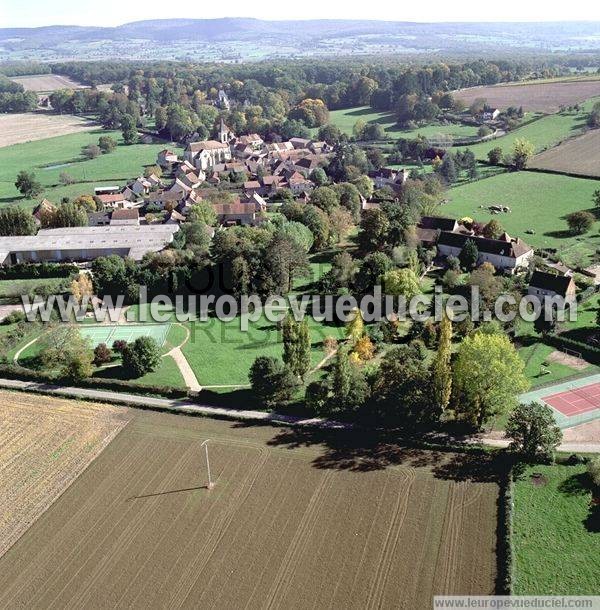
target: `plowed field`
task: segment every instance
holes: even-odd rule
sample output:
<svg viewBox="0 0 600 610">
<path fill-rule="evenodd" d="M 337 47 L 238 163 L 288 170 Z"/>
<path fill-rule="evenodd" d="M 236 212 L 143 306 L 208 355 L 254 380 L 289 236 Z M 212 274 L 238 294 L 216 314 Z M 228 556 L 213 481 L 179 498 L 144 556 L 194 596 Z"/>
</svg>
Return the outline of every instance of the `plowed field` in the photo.
<svg viewBox="0 0 600 610">
<path fill-rule="evenodd" d="M 489 105 L 503 110 L 510 106 L 522 107 L 527 111 L 535 111 L 551 113 L 557 112 L 561 106 L 569 106 L 600 95 L 600 79 L 592 77 L 587 79 L 558 80 L 554 82 L 544 82 L 512 83 L 468 88 L 454 92 L 455 98 L 462 100 L 468 105 L 477 99 L 484 98 Z"/>
<path fill-rule="evenodd" d="M 313 433 L 170 415 L 140 412 L 80 477 L 0 560 L 0 607 L 56 608 L 405 608 L 413 610 L 430 608 L 432 593 L 488 594 L 494 591 L 497 487 L 492 478 L 471 475 L 463 456 L 416 451 L 394 445 L 327 439 Z M 215 487 L 208 491 L 202 441 L 210 437 L 210 457 Z"/>
</svg>

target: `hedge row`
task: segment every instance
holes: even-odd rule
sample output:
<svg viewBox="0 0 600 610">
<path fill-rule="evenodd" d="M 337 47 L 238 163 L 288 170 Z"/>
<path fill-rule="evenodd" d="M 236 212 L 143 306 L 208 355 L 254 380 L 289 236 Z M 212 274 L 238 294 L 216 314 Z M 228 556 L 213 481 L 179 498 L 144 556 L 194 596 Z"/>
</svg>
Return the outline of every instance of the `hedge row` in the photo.
<svg viewBox="0 0 600 610">
<path fill-rule="evenodd" d="M 163 386 L 135 384 L 128 381 L 107 379 L 91 378 L 75 381 L 68 379 L 62 379 L 57 376 L 11 364 L 2 364 L 0 368 L 0 377 L 11 379 L 47 383 L 62 384 L 81 388 L 102 389 L 144 395 L 158 395 L 162 397 L 175 399 L 182 398 L 188 398 L 191 394 L 186 390 Z"/>
<path fill-rule="evenodd" d="M 558 335 L 549 335 L 544 339 L 544 343 L 551 346 L 559 349 L 564 348 L 580 353 L 583 358 L 593 364 L 600 364 L 600 348 L 572 339 Z"/>
<path fill-rule="evenodd" d="M 497 553 L 497 571 L 496 594 L 501 595 L 511 595 L 513 590 L 514 572 L 513 529 L 513 509 L 514 495 L 513 470 L 511 467 L 506 474 L 501 478 L 498 505 Z"/>
<path fill-rule="evenodd" d="M 21 263 L 8 267 L 0 267 L 0 280 L 13 279 L 38 279 L 60 277 L 68 277 L 73 274 L 78 272 L 78 266 L 70 264 L 63 264 L 48 262 L 42 263 Z"/>
</svg>

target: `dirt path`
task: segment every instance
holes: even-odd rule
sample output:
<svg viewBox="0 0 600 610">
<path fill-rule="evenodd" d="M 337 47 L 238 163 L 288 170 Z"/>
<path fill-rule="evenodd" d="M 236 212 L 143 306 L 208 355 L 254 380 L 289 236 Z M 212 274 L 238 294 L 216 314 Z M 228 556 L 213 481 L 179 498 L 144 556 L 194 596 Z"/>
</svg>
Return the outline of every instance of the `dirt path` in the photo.
<svg viewBox="0 0 600 610">
<path fill-rule="evenodd" d="M 14 365 L 15 364 L 19 364 L 19 358 L 22 353 L 30 346 L 39 340 L 39 339 L 41 335 L 36 337 L 20 348 L 15 354 L 13 358 Z"/>
<path fill-rule="evenodd" d="M 194 371 L 187 360 L 181 349 L 188 341 L 190 337 L 190 333 L 188 328 L 180 324 L 186 331 L 186 337 L 180 345 L 173 347 L 170 351 L 163 355 L 163 357 L 168 356 L 172 357 L 180 371 L 186 385 L 191 391 L 198 392 L 202 390 L 202 387 L 199 382 Z"/>
</svg>

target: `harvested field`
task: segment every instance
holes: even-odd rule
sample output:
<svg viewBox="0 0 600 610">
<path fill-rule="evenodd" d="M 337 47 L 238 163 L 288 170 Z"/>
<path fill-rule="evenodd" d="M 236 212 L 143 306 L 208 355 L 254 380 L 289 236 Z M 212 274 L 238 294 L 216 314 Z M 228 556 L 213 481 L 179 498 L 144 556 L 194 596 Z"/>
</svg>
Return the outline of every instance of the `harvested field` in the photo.
<svg viewBox="0 0 600 610">
<path fill-rule="evenodd" d="M 600 79 L 596 78 L 576 79 L 547 82 L 513 83 L 469 88 L 453 92 L 454 97 L 463 101 L 468 105 L 477 99 L 484 98 L 490 106 L 504 109 L 510 106 L 523 106 L 525 111 L 537 111 L 549 113 L 558 112 L 560 106 L 568 106 L 600 95 Z"/>
<path fill-rule="evenodd" d="M 534 168 L 546 169 L 595 177 L 600 177 L 600 130 L 595 129 L 575 138 L 569 139 L 558 146 L 547 150 L 535 156 L 529 165 Z"/>
<path fill-rule="evenodd" d="M 56 115 L 44 112 L 11 114 L 0 114 L 0 147 L 10 146 L 10 145 L 39 140 L 78 132 L 89 131 L 94 128 L 94 123 L 84 118 L 70 115 Z"/>
<path fill-rule="evenodd" d="M 104 405 L 64 400 L 28 394 L 0 391 L 0 557 L 7 551 L 10 547 L 46 509 L 79 475 L 126 424 L 129 416 L 126 410 Z"/>
<path fill-rule="evenodd" d="M 428 608 L 434 593 L 488 594 L 494 591 L 497 487 L 490 476 L 465 464 L 465 456 L 418 451 L 362 438 L 353 440 L 331 433 L 292 430 L 138 411 L 130 423 L 84 473 L 0 561 L 0 607 L 256 608 L 261 607 L 294 608 Z M 200 442 L 209 437 L 214 489 L 207 491 L 204 458 Z"/>
<path fill-rule="evenodd" d="M 55 74 L 43 74 L 41 75 L 32 75 L 15 77 L 11 77 L 11 80 L 22 85 L 26 91 L 32 91 L 40 93 L 48 93 L 62 89 L 79 89 L 87 87 L 69 77 Z"/>
</svg>

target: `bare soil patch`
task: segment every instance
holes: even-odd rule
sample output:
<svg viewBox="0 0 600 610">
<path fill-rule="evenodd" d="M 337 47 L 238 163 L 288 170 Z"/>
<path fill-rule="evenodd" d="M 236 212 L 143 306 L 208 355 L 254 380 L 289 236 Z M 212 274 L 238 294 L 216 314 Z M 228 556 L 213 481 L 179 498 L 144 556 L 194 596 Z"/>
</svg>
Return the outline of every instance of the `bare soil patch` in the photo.
<svg viewBox="0 0 600 610">
<path fill-rule="evenodd" d="M 39 140 L 72 133 L 87 131 L 96 127 L 94 123 L 84 118 L 71 115 L 56 115 L 45 112 L 10 114 L 0 114 L 0 147 L 9 146 L 15 144 Z"/>
<path fill-rule="evenodd" d="M 62 89 L 79 89 L 88 87 L 68 77 L 55 74 L 44 74 L 40 75 L 33 75 L 12 77 L 11 80 L 22 85 L 26 91 L 32 91 L 40 93 L 47 93 Z"/>
<path fill-rule="evenodd" d="M 586 443 L 590 442 L 595 443 L 600 443 L 600 419 L 597 419 L 590 422 L 567 428 L 563 430 L 563 442 L 574 443 L 579 442 Z"/>
<path fill-rule="evenodd" d="M 547 355 L 547 361 L 564 365 L 569 367 L 575 370 L 585 370 L 589 365 L 589 363 L 582 359 L 572 355 L 556 350 Z"/>
<path fill-rule="evenodd" d="M 600 95 L 600 79 L 578 80 L 539 83 L 505 84 L 469 88 L 453 92 L 454 97 L 463 101 L 468 105 L 477 99 L 484 98 L 490 106 L 504 109 L 510 106 L 522 106 L 527 111 L 534 111 L 550 113 L 557 112 L 562 104 L 566 106 L 585 101 L 592 97 Z"/>
<path fill-rule="evenodd" d="M 530 475 L 530 480 L 532 484 L 533 485 L 537 487 L 542 487 L 547 485 L 548 481 L 546 477 L 543 474 L 535 472 Z"/>
<path fill-rule="evenodd" d="M 494 591 L 497 485 L 492 479 L 472 480 L 461 456 L 418 451 L 387 444 L 334 446 L 318 432 L 300 431 L 154 413 L 140 412 L 83 474 L 0 561 L 0 607 L 45 607 L 348 608 L 429 608 L 433 594 L 490 594 Z M 207 490 L 202 441 L 210 437 L 210 458 L 215 488 Z"/>
<path fill-rule="evenodd" d="M 577 137 L 569 139 L 557 146 L 549 149 L 535 156 L 530 163 L 530 167 L 578 174 L 595 177 L 600 176 L 600 129 L 595 129 Z"/>
<path fill-rule="evenodd" d="M 4 554 L 11 546 L 64 491 L 116 435 L 129 420 L 128 411 L 107 405 L 80 402 L 14 392 L 0 391 L 0 557 Z"/>
</svg>

